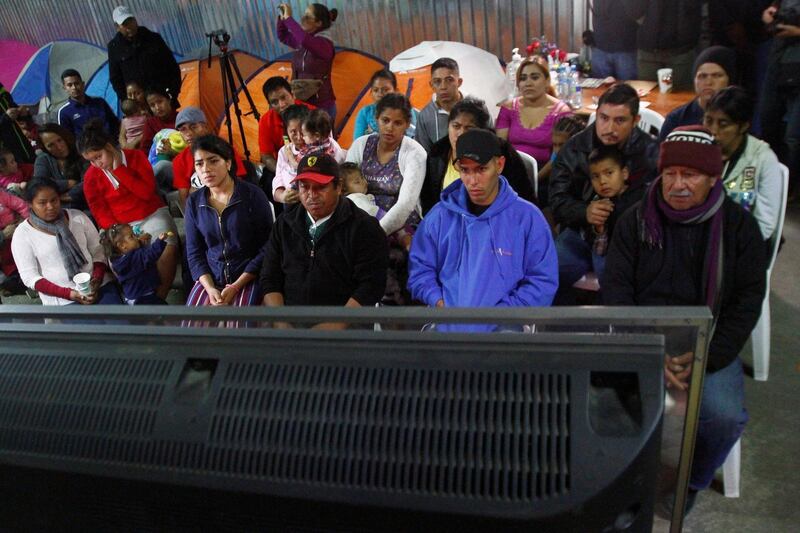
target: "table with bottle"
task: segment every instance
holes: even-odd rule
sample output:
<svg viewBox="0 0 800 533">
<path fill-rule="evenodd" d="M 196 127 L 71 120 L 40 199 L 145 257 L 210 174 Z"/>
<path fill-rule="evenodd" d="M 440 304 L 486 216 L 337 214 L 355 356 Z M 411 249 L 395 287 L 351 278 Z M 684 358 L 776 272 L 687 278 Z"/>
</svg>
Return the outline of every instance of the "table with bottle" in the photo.
<svg viewBox="0 0 800 533">
<path fill-rule="evenodd" d="M 607 83 L 600 84 L 601 80 L 596 80 L 592 87 L 584 87 L 583 80 L 575 66 L 567 62 L 556 63 L 549 59 L 549 66 L 551 81 L 556 97 L 570 105 L 577 114 L 589 116 L 596 111 L 597 102 L 601 95 L 616 81 L 611 78 L 602 81 Z M 658 113 L 664 117 L 674 109 L 691 101 L 696 95 L 691 91 L 675 91 L 669 88 L 664 92 L 660 90 L 657 81 L 631 80 L 626 82 L 635 88 L 639 94 L 642 108 L 646 107 Z M 507 69 L 508 81 L 512 96 L 516 95 L 516 84 L 515 75 L 522 58 L 515 47 L 512 60 L 509 64 Z"/>
</svg>

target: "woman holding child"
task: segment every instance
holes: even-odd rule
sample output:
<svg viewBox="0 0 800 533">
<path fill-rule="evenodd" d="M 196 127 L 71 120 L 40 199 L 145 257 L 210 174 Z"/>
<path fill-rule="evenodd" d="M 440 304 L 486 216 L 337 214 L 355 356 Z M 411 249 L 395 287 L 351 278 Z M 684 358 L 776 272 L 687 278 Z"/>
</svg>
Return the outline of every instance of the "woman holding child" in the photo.
<svg viewBox="0 0 800 533">
<path fill-rule="evenodd" d="M 101 228 L 107 229 L 116 224 L 130 224 L 136 231 L 157 236 L 163 233 L 172 232 L 166 243 L 174 245 L 167 248 L 157 262 L 160 284 L 156 293 L 160 298 L 165 299 L 172 285 L 178 262 L 177 229 L 168 209 L 156 192 L 153 170 L 144 153 L 138 150 L 119 149 L 115 145 L 116 140 L 103 130 L 102 124 L 91 120 L 85 127 L 78 145 L 79 151 L 91 166 L 86 172 L 84 190 L 91 213 Z"/>
<path fill-rule="evenodd" d="M 347 153 L 347 161 L 358 164 L 368 184 L 368 193 L 374 195 L 377 205 L 387 213 L 379 222 L 388 236 L 404 227 L 415 225 L 419 220 L 417 209 L 420 193 L 425 176 L 425 166 L 427 154 L 420 144 L 404 134 L 411 122 L 411 104 L 403 94 L 389 93 L 376 103 L 376 115 L 378 119 L 379 132 L 356 139 Z"/>
<path fill-rule="evenodd" d="M 195 139 L 191 147 L 196 169 L 203 186 L 188 197 L 185 214 L 186 242 L 188 262 L 195 283 L 187 300 L 188 306 L 219 305 L 245 306 L 259 304 L 260 291 L 258 285 L 258 277 L 263 261 L 265 247 L 274 221 L 266 194 L 257 186 L 245 181 L 232 178 L 235 174 L 233 150 L 229 144 L 212 134 Z"/>
<path fill-rule="evenodd" d="M 91 304 L 121 304 L 119 290 L 108 274 L 106 260 L 97 230 L 91 220 L 80 211 L 72 209 L 62 209 L 59 188 L 55 182 L 49 179 L 32 180 L 25 191 L 29 205 L 29 217 L 17 227 L 11 244 L 13 256 L 21 278 L 26 286 L 38 291 L 44 305 Z M 90 291 L 80 292 L 74 278 L 79 273 L 90 273 Z"/>
</svg>

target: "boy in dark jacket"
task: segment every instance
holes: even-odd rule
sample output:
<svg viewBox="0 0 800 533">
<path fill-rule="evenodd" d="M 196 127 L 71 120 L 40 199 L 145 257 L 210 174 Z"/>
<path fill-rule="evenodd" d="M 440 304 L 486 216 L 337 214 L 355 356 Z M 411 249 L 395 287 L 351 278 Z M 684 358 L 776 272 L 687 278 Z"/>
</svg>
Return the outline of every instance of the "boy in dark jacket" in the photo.
<svg viewBox="0 0 800 533">
<path fill-rule="evenodd" d="M 617 220 L 625 211 L 642 198 L 644 188 L 640 180 L 629 185 L 629 172 L 622 152 L 615 147 L 603 146 L 592 151 L 589 156 L 589 164 L 591 183 L 595 194 L 591 203 L 597 205 L 598 209 L 592 211 L 598 213 L 591 222 L 591 227 L 583 231 L 583 236 L 591 248 L 593 270 L 599 279 L 604 272 L 606 252 Z"/>
</svg>

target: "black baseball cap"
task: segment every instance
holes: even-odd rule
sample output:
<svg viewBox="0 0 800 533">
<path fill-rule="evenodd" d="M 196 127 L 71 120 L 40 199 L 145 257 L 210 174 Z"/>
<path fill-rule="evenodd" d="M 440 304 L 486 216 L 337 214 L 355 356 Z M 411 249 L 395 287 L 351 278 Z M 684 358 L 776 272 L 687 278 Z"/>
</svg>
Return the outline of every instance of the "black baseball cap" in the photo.
<svg viewBox="0 0 800 533">
<path fill-rule="evenodd" d="M 338 164 L 334 158 L 329 155 L 321 153 L 307 155 L 298 163 L 297 174 L 290 182 L 293 183 L 302 180 L 310 180 L 323 185 L 329 183 L 339 176 L 339 169 Z"/>
<path fill-rule="evenodd" d="M 487 163 L 494 157 L 502 155 L 499 139 L 494 132 L 485 129 L 475 128 L 467 131 L 458 138 L 456 146 L 456 161 L 464 158 L 472 160 L 482 165 Z"/>
</svg>

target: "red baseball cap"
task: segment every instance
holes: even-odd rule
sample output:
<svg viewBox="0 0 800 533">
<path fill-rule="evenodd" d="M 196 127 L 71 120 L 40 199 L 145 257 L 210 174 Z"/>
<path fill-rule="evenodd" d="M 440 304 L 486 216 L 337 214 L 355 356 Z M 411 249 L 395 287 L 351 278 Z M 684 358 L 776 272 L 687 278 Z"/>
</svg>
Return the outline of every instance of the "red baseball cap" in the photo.
<svg viewBox="0 0 800 533">
<path fill-rule="evenodd" d="M 334 158 L 324 153 L 308 154 L 303 158 L 298 165 L 297 174 L 289 183 L 293 183 L 302 180 L 309 180 L 323 185 L 329 183 L 339 176 L 339 169 L 338 164 Z"/>
</svg>

